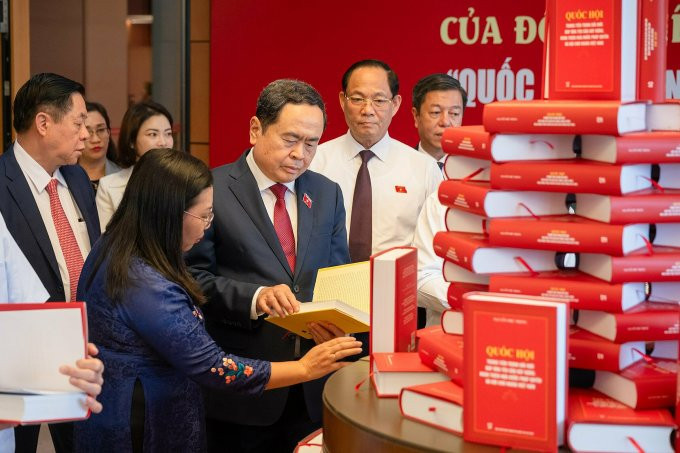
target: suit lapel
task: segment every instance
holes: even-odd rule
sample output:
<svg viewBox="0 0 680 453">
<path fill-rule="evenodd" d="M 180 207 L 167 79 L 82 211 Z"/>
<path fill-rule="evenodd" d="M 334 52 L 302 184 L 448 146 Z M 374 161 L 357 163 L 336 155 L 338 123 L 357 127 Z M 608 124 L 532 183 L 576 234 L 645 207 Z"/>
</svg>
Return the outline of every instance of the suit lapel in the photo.
<svg viewBox="0 0 680 453">
<path fill-rule="evenodd" d="M 295 276 L 300 273 L 307 252 L 311 234 L 314 217 L 313 201 L 314 197 L 313 193 L 308 186 L 306 175 L 303 173 L 296 181 L 297 215 L 297 247 Z M 307 196 L 307 201 L 304 200 Z"/>
<path fill-rule="evenodd" d="M 6 151 L 6 175 L 8 179 L 8 189 L 14 200 L 18 209 L 23 215 L 38 246 L 49 263 L 52 270 L 57 277 L 60 278 L 57 261 L 46 229 L 31 190 L 16 160 L 12 147 Z M 18 241 L 25 234 L 13 234 Z"/>
<path fill-rule="evenodd" d="M 287 260 L 281 246 L 273 225 L 267 213 L 254 177 L 247 164 L 246 159 L 247 153 L 244 153 L 235 165 L 231 175 L 234 180 L 230 187 L 232 192 L 238 201 L 257 228 L 281 264 L 292 279 L 293 275 Z"/>
<path fill-rule="evenodd" d="M 74 169 L 69 167 L 62 167 L 61 172 L 65 179 L 69 188 L 69 190 L 85 222 L 87 227 L 90 244 L 94 245 L 100 234 L 100 230 L 91 219 L 89 215 L 88 203 L 92 204 L 92 199 L 86 199 L 86 192 L 82 190 L 78 186 L 78 182 L 73 173 Z M 88 186 L 85 190 L 89 190 Z"/>
</svg>

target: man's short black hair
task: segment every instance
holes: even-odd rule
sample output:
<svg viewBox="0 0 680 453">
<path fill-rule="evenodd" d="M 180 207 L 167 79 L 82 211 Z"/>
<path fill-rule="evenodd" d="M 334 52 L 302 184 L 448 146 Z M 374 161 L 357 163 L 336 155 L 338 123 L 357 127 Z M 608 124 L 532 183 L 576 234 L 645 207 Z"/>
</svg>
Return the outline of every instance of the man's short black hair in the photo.
<svg viewBox="0 0 680 453">
<path fill-rule="evenodd" d="M 13 125 L 18 134 L 27 131 L 33 122 L 37 113 L 41 111 L 48 112 L 57 123 L 73 107 L 71 96 L 75 93 L 79 93 L 84 96 L 84 87 L 79 83 L 59 75 L 51 73 L 41 73 L 33 76 L 18 90 L 13 107 L 14 118 Z"/>
<path fill-rule="evenodd" d="M 323 114 L 323 126 L 325 131 L 327 120 L 326 110 L 324 102 L 320 94 L 310 85 L 302 81 L 290 79 L 279 79 L 268 84 L 262 91 L 258 98 L 255 116 L 259 119 L 263 133 L 268 126 L 274 123 L 278 120 L 281 110 L 288 104 L 306 104 L 319 107 Z"/>
<path fill-rule="evenodd" d="M 376 67 L 385 70 L 387 74 L 388 82 L 392 97 L 396 96 L 399 91 L 399 81 L 396 73 L 392 70 L 388 64 L 382 61 L 373 59 L 366 59 L 354 63 L 344 72 L 342 79 L 342 91 L 346 93 L 350 77 L 355 70 L 364 67 Z"/>
<path fill-rule="evenodd" d="M 420 112 L 420 109 L 427 93 L 433 91 L 442 91 L 455 90 L 460 92 L 464 110 L 467 104 L 467 93 L 458 80 L 447 74 L 443 73 L 436 73 L 424 77 L 417 82 L 413 89 L 412 96 L 412 103 L 417 112 Z"/>
</svg>

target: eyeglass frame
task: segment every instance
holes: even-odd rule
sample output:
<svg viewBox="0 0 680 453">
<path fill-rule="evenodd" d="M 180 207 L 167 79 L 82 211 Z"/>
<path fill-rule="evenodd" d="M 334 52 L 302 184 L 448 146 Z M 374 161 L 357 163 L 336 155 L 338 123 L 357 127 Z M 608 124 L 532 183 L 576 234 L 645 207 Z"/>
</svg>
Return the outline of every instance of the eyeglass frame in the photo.
<svg viewBox="0 0 680 453">
<path fill-rule="evenodd" d="M 208 217 L 203 217 L 184 210 L 183 212 L 193 217 L 202 220 L 205 225 L 204 229 L 208 229 L 211 225 L 214 219 L 215 215 L 213 211 L 211 211 Z"/>
<path fill-rule="evenodd" d="M 356 95 L 349 96 L 345 93 L 343 93 L 346 100 L 353 106 L 362 108 L 366 106 L 370 103 L 373 108 L 377 110 L 382 110 L 387 108 L 390 102 L 393 102 L 396 96 L 394 96 L 391 98 L 366 98 Z M 377 101 L 385 101 L 384 106 L 374 103 Z M 355 101 L 360 103 L 355 103 Z"/>
<path fill-rule="evenodd" d="M 90 129 L 86 127 L 86 129 L 88 132 L 88 140 L 92 138 L 95 133 L 100 140 L 110 136 L 111 130 L 107 127 L 103 127 L 94 129 Z M 105 132 L 103 131 L 107 131 L 106 132 L 105 136 L 101 134 Z"/>
</svg>

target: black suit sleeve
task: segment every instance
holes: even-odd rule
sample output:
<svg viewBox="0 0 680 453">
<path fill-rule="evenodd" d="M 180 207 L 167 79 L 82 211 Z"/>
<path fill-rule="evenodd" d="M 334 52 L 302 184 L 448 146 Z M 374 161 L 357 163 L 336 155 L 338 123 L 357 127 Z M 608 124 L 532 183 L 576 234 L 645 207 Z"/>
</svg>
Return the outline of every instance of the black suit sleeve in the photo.
<svg viewBox="0 0 680 453">
<path fill-rule="evenodd" d="M 341 265 L 349 263 L 350 261 L 346 228 L 346 214 L 344 206 L 344 202 L 342 192 L 340 187 L 336 182 L 335 186 L 336 192 L 336 201 L 333 231 L 331 241 L 331 254 L 329 266 Z"/>
</svg>

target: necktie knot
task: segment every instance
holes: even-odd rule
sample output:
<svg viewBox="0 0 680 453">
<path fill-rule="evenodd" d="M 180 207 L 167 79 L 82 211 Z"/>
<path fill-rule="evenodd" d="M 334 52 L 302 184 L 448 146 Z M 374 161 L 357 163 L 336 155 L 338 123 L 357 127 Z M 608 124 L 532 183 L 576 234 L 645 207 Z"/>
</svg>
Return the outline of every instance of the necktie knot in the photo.
<svg viewBox="0 0 680 453">
<path fill-rule="evenodd" d="M 52 196 L 57 193 L 57 188 L 58 180 L 56 179 L 51 179 L 47 186 L 46 187 L 48 194 Z"/>
<path fill-rule="evenodd" d="M 363 164 L 367 164 L 370 159 L 376 155 L 371 151 L 369 150 L 364 150 L 360 152 L 360 154 L 362 161 Z"/>
<path fill-rule="evenodd" d="M 270 189 L 274 195 L 275 195 L 278 200 L 285 200 L 285 195 L 287 188 L 286 186 L 280 183 L 271 186 Z"/>
</svg>

